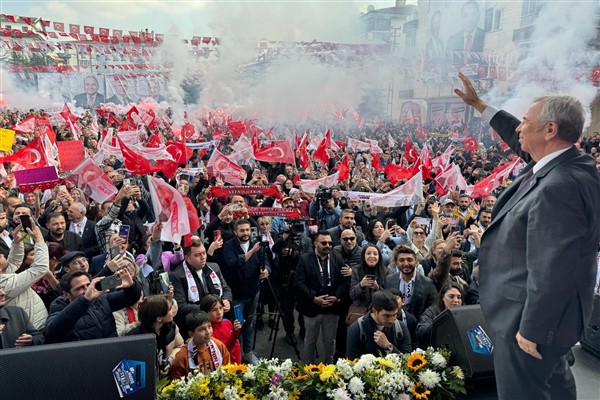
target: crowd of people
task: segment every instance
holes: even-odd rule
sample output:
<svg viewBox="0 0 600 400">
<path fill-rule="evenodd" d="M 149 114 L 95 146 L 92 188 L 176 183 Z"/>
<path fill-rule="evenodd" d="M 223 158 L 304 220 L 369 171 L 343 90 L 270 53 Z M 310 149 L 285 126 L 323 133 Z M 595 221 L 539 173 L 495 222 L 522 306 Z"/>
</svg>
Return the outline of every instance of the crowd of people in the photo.
<svg viewBox="0 0 600 400">
<path fill-rule="evenodd" d="M 512 174 L 486 197 L 476 199 L 456 189 L 440 195 L 434 179 L 425 179 L 423 203 L 398 207 L 383 207 L 345 196 L 347 190 L 384 194 L 398 186 L 374 168 L 372 153 L 350 149 L 327 150 L 331 160 L 327 164 L 311 159 L 307 169 L 295 164 L 257 162 L 245 167 L 245 185 L 277 185 L 278 195 L 239 195 L 212 197 L 209 189 L 225 185 L 220 176 L 211 176 L 205 167 L 212 148 L 205 154 L 195 151 L 173 176 L 155 173 L 191 200 L 198 214 L 200 228 L 176 243 L 161 241 L 162 221 L 154 214 L 147 178 L 131 176 L 117 157 L 106 157 L 101 167 L 119 191 L 112 199 L 98 204 L 67 178 L 53 189 L 22 194 L 16 187 L 9 163 L 0 191 L 3 209 L 0 215 L 0 348 L 6 348 L 151 333 L 156 335 L 158 376 L 180 378 L 192 371 L 208 372 L 228 363 L 255 363 L 263 354 L 254 353 L 255 322 L 279 309 L 287 343 L 295 348 L 300 344 L 300 359 L 314 364 L 318 345 L 323 349 L 319 359 L 327 363 L 341 357 L 353 359 L 367 353 L 378 355 L 431 346 L 433 320 L 447 308 L 479 303 L 479 252 L 482 235 L 493 221 L 492 210 L 499 194 L 511 184 Z M 360 139 L 378 139 L 382 167 L 390 163 L 407 166 L 402 147 L 408 135 L 416 149 L 427 144 L 433 156 L 440 156 L 453 142 L 448 136 L 421 136 L 419 126 L 385 123 L 346 133 Z M 458 165 L 467 183 L 474 184 L 514 158 L 515 154 L 488 140 L 470 152 L 457 146 L 449 161 Z M 99 135 L 91 126 L 118 128 L 125 116 L 116 114 L 113 121 L 89 109 L 80 119 L 83 145 L 90 156 L 98 152 Z M 349 157 L 350 178 L 315 193 L 304 191 L 301 182 L 331 175 L 346 153 Z M 0 114 L 1 125 L 8 128 L 33 115 L 48 115 L 42 110 L 23 111 L 4 109 Z M 256 206 L 298 210 L 298 218 L 249 215 L 247 207 Z M 596 133 L 578 143 L 580 152 L 592 155 L 600 167 L 600 134 Z M 226 128 L 205 123 L 197 141 L 212 141 L 214 132 L 226 132 Z M 71 129 L 59 125 L 53 128 L 59 141 L 73 139 Z M 37 135 L 23 133 L 14 145 L 17 150 Z M 155 129 L 165 142 L 176 134 L 167 127 Z M 225 134 L 218 147 L 227 155 L 232 143 Z M 389 135 L 398 143 L 394 148 L 386 144 Z M 125 235 L 121 226 L 130 226 Z"/>
</svg>

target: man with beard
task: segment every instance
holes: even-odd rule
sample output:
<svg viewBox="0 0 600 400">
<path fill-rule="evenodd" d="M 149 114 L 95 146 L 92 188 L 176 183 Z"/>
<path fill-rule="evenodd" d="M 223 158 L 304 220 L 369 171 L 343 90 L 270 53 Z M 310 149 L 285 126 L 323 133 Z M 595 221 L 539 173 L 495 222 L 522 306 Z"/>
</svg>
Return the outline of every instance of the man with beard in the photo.
<svg viewBox="0 0 600 400">
<path fill-rule="evenodd" d="M 317 341 L 321 333 L 324 351 L 323 358 L 325 363 L 332 362 L 338 319 L 338 305 L 340 301 L 349 290 L 349 278 L 343 277 L 341 271 L 344 264 L 340 256 L 336 254 L 331 254 L 333 245 L 331 237 L 327 231 L 318 231 L 315 236 L 315 251 L 302 255 L 296 269 L 294 284 L 297 291 L 298 301 L 297 309 L 303 316 L 305 327 L 305 334 L 302 360 L 307 364 L 314 363 Z"/>
<path fill-rule="evenodd" d="M 402 245 L 396 247 L 393 252 L 393 258 L 398 271 L 386 277 L 386 288 L 398 288 L 404 297 L 404 307 L 406 311 L 414 315 L 418 320 L 427 307 L 434 303 L 437 293 L 436 287 L 430 279 L 416 273 L 417 260 L 415 252 L 411 248 Z"/>
<path fill-rule="evenodd" d="M 61 244 L 66 251 L 84 251 L 84 247 L 81 238 L 76 234 L 66 230 L 66 222 L 62 213 L 57 212 L 53 212 L 48 215 L 47 224 L 47 231 L 44 238 L 47 243 L 54 242 Z"/>
<path fill-rule="evenodd" d="M 182 265 L 169 274 L 172 285 L 174 290 L 173 297 L 178 304 L 178 311 L 175 320 L 179 327 L 181 332 L 187 332 L 185 328 L 185 320 L 187 315 L 200 310 L 199 305 L 203 297 L 209 294 L 217 295 L 223 302 L 224 312 L 228 312 L 231 309 L 232 293 L 223 276 L 219 265 L 215 263 L 207 263 L 207 252 L 202 242 L 197 238 L 193 238 L 190 247 L 184 247 L 184 261 Z"/>
<path fill-rule="evenodd" d="M 242 341 L 243 359 L 247 362 L 254 364 L 259 362 L 252 350 L 254 335 L 254 318 L 258 304 L 260 280 L 269 278 L 270 271 L 270 265 L 260 242 L 251 242 L 250 238 L 251 228 L 250 222 L 244 218 L 235 222 L 233 226 L 235 236 L 226 242 L 223 246 L 224 266 L 223 271 L 225 278 L 230 286 L 233 300 L 233 306 L 241 305 L 245 322 L 242 328 Z"/>
<path fill-rule="evenodd" d="M 334 246 L 340 245 L 340 238 L 342 230 L 351 229 L 355 228 L 355 211 L 348 209 L 344 209 L 341 213 L 339 220 L 339 226 L 328 229 L 333 242 Z M 357 242 L 361 244 L 364 239 L 364 235 L 360 231 L 356 230 Z"/>
<path fill-rule="evenodd" d="M 462 223 L 465 228 L 476 222 L 478 207 L 471 199 L 469 195 L 463 193 L 459 197 L 458 203 L 458 207 L 454 211 L 454 216 L 458 218 Z"/>
</svg>

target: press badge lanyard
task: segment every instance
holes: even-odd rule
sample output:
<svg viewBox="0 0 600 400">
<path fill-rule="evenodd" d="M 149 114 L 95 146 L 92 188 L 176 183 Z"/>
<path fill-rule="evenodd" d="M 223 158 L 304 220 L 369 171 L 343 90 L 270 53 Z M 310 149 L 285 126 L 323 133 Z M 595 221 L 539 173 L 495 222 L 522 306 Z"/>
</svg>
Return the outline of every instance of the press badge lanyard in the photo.
<svg viewBox="0 0 600 400">
<path fill-rule="evenodd" d="M 331 286 L 330 270 L 330 266 L 329 257 L 327 257 L 327 266 L 326 264 L 327 272 L 327 281 L 326 281 L 322 266 L 320 260 L 319 256 L 317 254 L 317 260 L 319 268 L 320 273 L 323 279 L 324 285 L 325 286 Z"/>
</svg>

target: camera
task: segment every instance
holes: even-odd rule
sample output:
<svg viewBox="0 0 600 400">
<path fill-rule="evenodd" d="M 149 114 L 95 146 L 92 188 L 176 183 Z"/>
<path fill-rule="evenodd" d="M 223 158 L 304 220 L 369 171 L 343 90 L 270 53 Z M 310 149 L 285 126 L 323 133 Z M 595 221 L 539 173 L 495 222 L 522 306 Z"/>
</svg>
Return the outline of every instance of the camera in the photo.
<svg viewBox="0 0 600 400">
<path fill-rule="evenodd" d="M 315 193 L 315 198 L 321 203 L 326 203 L 328 200 L 333 198 L 332 189 L 330 188 L 326 188 L 322 186 L 319 186 L 319 187 Z"/>
<path fill-rule="evenodd" d="M 263 234 L 261 234 L 260 237 L 260 243 L 261 247 L 266 248 L 269 246 L 269 241 L 267 236 Z"/>
<path fill-rule="evenodd" d="M 299 219 L 296 218 L 292 219 L 285 219 L 286 224 L 287 222 L 287 228 L 286 226 L 285 232 L 293 236 L 300 236 L 304 234 L 305 230 L 305 228 L 303 222 Z"/>
</svg>

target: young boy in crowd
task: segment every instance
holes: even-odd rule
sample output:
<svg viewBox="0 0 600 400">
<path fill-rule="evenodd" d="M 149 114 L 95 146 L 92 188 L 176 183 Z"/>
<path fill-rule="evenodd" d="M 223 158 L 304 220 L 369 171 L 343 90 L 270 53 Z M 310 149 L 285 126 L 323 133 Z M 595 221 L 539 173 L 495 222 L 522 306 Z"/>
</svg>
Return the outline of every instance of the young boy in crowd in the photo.
<svg viewBox="0 0 600 400">
<path fill-rule="evenodd" d="M 196 371 L 203 374 L 214 371 L 223 365 L 230 364 L 230 355 L 225 345 L 217 339 L 213 339 L 211 323 L 208 314 L 204 311 L 200 311 L 189 314 L 186 318 L 186 324 L 188 331 L 189 338 L 182 349 L 176 355 L 171 368 L 171 379 L 177 379 L 187 376 L 189 372 Z"/>
</svg>

